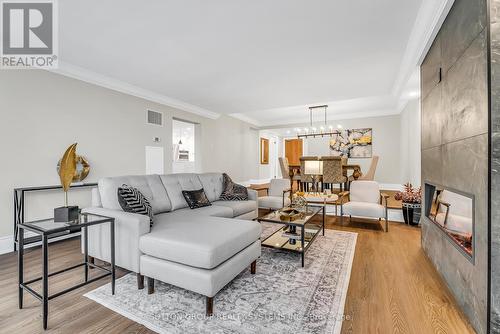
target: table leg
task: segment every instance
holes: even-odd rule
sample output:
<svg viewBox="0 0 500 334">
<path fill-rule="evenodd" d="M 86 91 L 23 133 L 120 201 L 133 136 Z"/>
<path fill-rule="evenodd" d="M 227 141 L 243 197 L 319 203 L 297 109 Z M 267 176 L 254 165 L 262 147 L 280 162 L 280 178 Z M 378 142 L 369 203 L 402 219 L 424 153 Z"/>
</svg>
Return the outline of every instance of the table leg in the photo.
<svg viewBox="0 0 500 334">
<path fill-rule="evenodd" d="M 48 240 L 47 236 L 43 235 L 42 238 L 42 246 L 43 268 L 43 272 L 42 283 L 43 287 L 42 289 L 43 317 L 43 327 L 45 331 L 47 329 L 48 321 Z"/>
<path fill-rule="evenodd" d="M 21 286 L 22 283 L 24 283 L 23 272 L 24 263 L 23 265 L 24 245 L 24 230 L 20 226 L 17 233 L 18 235 L 18 287 L 19 309 L 23 309 L 23 289 Z"/>
<path fill-rule="evenodd" d="M 325 233 L 325 224 L 326 208 L 326 202 L 323 206 L 322 219 L 322 234 L 324 237 Z"/>
<path fill-rule="evenodd" d="M 304 267 L 304 263 L 305 249 L 305 226 L 302 226 L 301 231 L 301 261 L 302 267 Z"/>
<path fill-rule="evenodd" d="M 84 248 L 84 260 L 85 264 L 84 269 L 85 282 L 88 282 L 89 267 L 88 262 L 89 264 L 88 251 L 88 227 L 86 226 L 84 227 L 83 228 Z"/>
<path fill-rule="evenodd" d="M 110 223 L 111 249 L 111 281 L 112 293 L 114 296 L 115 292 L 115 234 L 114 221 L 113 219 Z"/>
</svg>

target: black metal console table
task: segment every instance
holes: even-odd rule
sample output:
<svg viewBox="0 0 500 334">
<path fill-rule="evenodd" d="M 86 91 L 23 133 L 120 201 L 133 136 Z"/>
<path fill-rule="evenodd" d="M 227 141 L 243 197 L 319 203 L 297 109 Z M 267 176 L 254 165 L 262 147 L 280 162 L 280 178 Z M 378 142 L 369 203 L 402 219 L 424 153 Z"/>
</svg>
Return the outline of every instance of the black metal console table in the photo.
<svg viewBox="0 0 500 334">
<path fill-rule="evenodd" d="M 25 222 L 25 194 L 29 192 L 33 192 L 55 190 L 62 189 L 62 186 L 58 185 L 52 186 L 42 186 L 32 187 L 14 188 L 14 193 L 14 251 L 16 251 L 18 242 L 18 225 Z M 25 245 L 41 241 L 42 239 L 39 235 L 27 238 L 24 238 L 24 243 Z M 86 183 L 82 184 L 71 185 L 71 189 L 77 188 L 81 188 L 96 187 L 98 183 Z M 56 238 L 62 234 L 51 236 Z M 79 232 L 77 231 L 72 233 Z"/>
<path fill-rule="evenodd" d="M 111 291 L 114 296 L 115 290 L 115 231 L 114 226 L 115 220 L 114 218 L 93 214 L 82 213 L 77 220 L 73 222 L 55 222 L 51 219 L 23 223 L 18 225 L 19 232 L 18 265 L 18 285 L 19 309 L 23 309 L 23 290 L 25 290 L 42 302 L 43 308 L 43 328 L 47 330 L 48 320 L 48 301 L 64 294 L 107 276 L 111 275 Z M 67 231 L 71 232 L 77 230 L 83 230 L 84 262 L 50 273 L 48 273 L 48 240 L 52 235 Z M 88 234 L 87 230 L 89 226 L 100 224 L 110 223 L 110 267 L 109 269 L 89 261 L 88 250 Z M 42 238 L 42 250 L 43 272 L 43 276 L 24 281 L 24 230 L 28 230 L 36 234 Z M 80 267 L 84 266 L 84 282 L 78 284 L 64 290 L 50 295 L 48 293 L 48 278 Z M 105 271 L 105 273 L 89 279 L 89 268 L 96 268 Z M 34 290 L 29 285 L 42 280 L 42 292 L 39 293 Z"/>
</svg>

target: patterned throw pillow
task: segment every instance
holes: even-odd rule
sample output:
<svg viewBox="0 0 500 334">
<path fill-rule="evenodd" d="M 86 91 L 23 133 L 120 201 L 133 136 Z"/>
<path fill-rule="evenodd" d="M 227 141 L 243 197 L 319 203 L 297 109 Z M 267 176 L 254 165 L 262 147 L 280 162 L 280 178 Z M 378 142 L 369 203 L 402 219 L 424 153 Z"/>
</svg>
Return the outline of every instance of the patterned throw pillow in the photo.
<svg viewBox="0 0 500 334">
<path fill-rule="evenodd" d="M 239 201 L 248 200 L 248 193 L 247 188 L 241 185 L 234 183 L 228 175 L 225 172 L 223 175 L 223 190 L 219 198 L 220 200 L 227 201 Z"/>
<path fill-rule="evenodd" d="M 150 203 L 139 190 L 133 187 L 124 184 L 118 188 L 117 193 L 118 197 L 118 201 L 120 205 L 125 212 L 129 212 L 149 216 L 150 220 L 150 227 L 153 223 L 153 213 L 152 208 Z"/>
<path fill-rule="evenodd" d="M 206 195 L 203 188 L 202 189 L 190 191 L 182 191 L 182 193 L 187 203 L 191 209 L 194 209 L 207 206 L 211 206 L 211 204 Z"/>
</svg>

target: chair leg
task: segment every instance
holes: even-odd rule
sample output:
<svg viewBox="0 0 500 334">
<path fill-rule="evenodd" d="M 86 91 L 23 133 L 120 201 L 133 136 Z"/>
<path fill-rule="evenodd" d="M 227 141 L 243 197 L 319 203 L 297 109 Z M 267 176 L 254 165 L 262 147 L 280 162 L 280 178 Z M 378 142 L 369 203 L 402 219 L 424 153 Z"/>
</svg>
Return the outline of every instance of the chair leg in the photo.
<svg viewBox="0 0 500 334">
<path fill-rule="evenodd" d="M 255 274 L 256 272 L 256 260 L 252 262 L 251 265 L 251 274 Z"/>
<path fill-rule="evenodd" d="M 385 232 L 388 232 L 388 220 L 386 217 L 385 222 Z"/>
<path fill-rule="evenodd" d="M 147 277 L 148 293 L 149 294 L 153 294 L 154 292 L 154 279 L 150 277 Z"/>
<path fill-rule="evenodd" d="M 136 274 L 137 280 L 138 289 L 142 290 L 143 288 L 144 290 L 144 276 L 139 273 Z"/>
<path fill-rule="evenodd" d="M 213 314 L 213 297 L 206 297 L 206 316 L 212 316 Z"/>
</svg>

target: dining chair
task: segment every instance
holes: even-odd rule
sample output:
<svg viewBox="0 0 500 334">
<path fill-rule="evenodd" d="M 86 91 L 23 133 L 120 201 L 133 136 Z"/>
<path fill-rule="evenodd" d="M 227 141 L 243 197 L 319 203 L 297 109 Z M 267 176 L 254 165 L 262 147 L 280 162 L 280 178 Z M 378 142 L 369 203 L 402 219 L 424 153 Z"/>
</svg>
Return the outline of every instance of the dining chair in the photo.
<svg viewBox="0 0 500 334">
<path fill-rule="evenodd" d="M 322 181 L 323 187 L 328 189 L 333 188 L 333 184 L 339 184 L 341 192 L 343 189 L 343 184 L 347 182 L 347 177 L 344 173 L 343 167 L 345 159 L 339 156 L 325 156 L 320 158 L 323 162 L 323 174 Z"/>
<path fill-rule="evenodd" d="M 300 184 L 300 175 L 294 173 L 292 177 L 290 178 L 291 174 L 290 166 L 289 165 L 288 158 L 286 157 L 279 157 L 279 161 L 282 177 L 284 179 L 290 179 L 290 183 L 290 185 L 293 189 L 293 182 L 296 181 Z"/>
<path fill-rule="evenodd" d="M 373 156 L 371 162 L 369 169 L 367 173 L 359 177 L 358 180 L 362 180 L 373 181 L 374 179 L 375 174 L 377 166 L 379 160 L 379 156 Z"/>
<path fill-rule="evenodd" d="M 343 223 L 344 215 L 349 215 L 349 217 L 356 216 L 374 218 L 378 218 L 380 223 L 383 218 L 385 221 L 385 232 L 388 232 L 388 208 L 387 203 L 389 195 L 380 192 L 379 184 L 375 181 L 368 181 L 353 181 L 350 186 L 350 190 L 339 193 L 341 209 L 341 222 Z M 344 203 L 348 198 L 350 198 L 348 202 Z"/>
<path fill-rule="evenodd" d="M 313 175 L 305 173 L 305 161 L 312 160 L 314 161 L 319 159 L 318 158 L 317 156 L 302 156 L 304 157 L 300 157 L 300 190 L 304 191 L 308 191 L 309 189 L 309 185 L 313 183 Z"/>
</svg>

